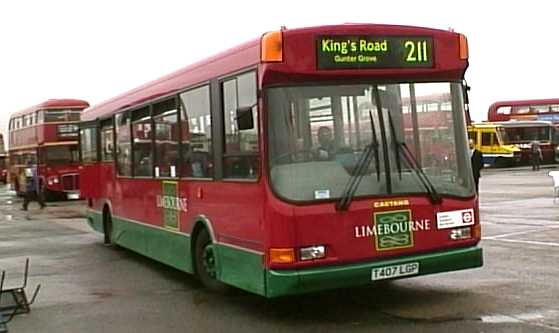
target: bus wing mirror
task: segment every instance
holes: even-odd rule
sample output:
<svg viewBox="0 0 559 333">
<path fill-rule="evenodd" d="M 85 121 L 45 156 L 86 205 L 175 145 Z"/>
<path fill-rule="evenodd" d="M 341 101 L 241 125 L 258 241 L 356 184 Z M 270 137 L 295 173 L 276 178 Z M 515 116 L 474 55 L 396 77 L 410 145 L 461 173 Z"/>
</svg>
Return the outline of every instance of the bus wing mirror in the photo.
<svg viewBox="0 0 559 333">
<path fill-rule="evenodd" d="M 238 130 L 244 130 L 253 129 L 254 125 L 252 107 L 241 107 L 243 108 L 238 108 L 236 111 L 236 118 L 237 126 Z"/>
<path fill-rule="evenodd" d="M 466 83 L 468 82 L 463 82 L 463 88 L 464 86 L 463 93 L 464 103 L 468 105 L 469 105 L 469 92 L 471 89 L 471 87 Z"/>
</svg>

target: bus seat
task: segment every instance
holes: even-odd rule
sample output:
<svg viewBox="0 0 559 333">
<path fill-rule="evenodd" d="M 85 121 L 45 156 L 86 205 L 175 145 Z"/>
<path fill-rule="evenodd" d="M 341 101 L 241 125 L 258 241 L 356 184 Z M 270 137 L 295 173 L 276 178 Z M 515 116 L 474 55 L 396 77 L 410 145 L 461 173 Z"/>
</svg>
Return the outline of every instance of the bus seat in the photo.
<svg viewBox="0 0 559 333">
<path fill-rule="evenodd" d="M 559 171 L 550 171 L 549 174 L 550 177 L 552 177 L 554 189 L 554 204 L 559 196 Z"/>
</svg>

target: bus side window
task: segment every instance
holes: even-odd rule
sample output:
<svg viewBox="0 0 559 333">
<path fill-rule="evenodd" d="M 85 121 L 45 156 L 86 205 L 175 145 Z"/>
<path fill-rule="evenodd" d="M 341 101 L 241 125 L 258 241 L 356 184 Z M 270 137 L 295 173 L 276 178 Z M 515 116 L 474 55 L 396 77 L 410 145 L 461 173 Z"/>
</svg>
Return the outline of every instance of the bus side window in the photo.
<svg viewBox="0 0 559 333">
<path fill-rule="evenodd" d="M 80 140 L 82 156 L 82 162 L 87 163 L 91 163 L 96 162 L 97 158 L 97 127 L 91 127 L 89 128 L 85 128 L 81 129 L 80 134 Z"/>
<path fill-rule="evenodd" d="M 101 127 L 101 161 L 113 161 L 113 151 L 114 147 L 113 140 L 113 133 L 112 118 L 106 120 L 102 122 Z"/>
<path fill-rule="evenodd" d="M 130 118 L 128 112 L 124 112 L 126 113 L 117 114 L 115 120 L 116 118 L 116 136 L 117 146 L 116 153 L 117 165 L 117 169 L 118 175 L 125 176 L 131 176 L 131 147 L 130 124 Z"/>
<path fill-rule="evenodd" d="M 491 133 L 482 133 L 482 140 L 481 145 L 484 146 L 491 146 Z"/>
<path fill-rule="evenodd" d="M 178 157 L 178 145 L 179 139 L 177 109 L 177 101 L 174 97 L 154 105 L 153 110 L 153 117 L 155 129 L 155 177 L 177 177 Z"/>
<path fill-rule="evenodd" d="M 224 149 L 223 164 L 224 178 L 244 178 L 253 179 L 257 177 L 258 173 L 258 152 L 259 148 L 258 137 L 258 124 L 256 86 L 256 72 L 252 71 L 227 80 L 222 83 L 223 100 L 224 134 Z M 239 124 L 238 119 L 239 115 L 238 110 L 242 108 L 252 109 L 242 117 L 248 117 L 252 116 L 252 128 L 239 128 Z"/>
<path fill-rule="evenodd" d="M 134 176 L 149 177 L 153 176 L 153 152 L 152 143 L 153 131 L 149 107 L 145 107 L 138 110 L 132 111 L 132 120 L 133 152 L 134 163 L 133 168 Z"/>
<path fill-rule="evenodd" d="M 182 177 L 205 178 L 209 178 L 213 177 L 213 158 L 210 104 L 210 90 L 208 85 L 200 87 L 180 94 L 181 141 L 182 159 L 182 163 L 180 167 L 180 174 Z"/>
</svg>

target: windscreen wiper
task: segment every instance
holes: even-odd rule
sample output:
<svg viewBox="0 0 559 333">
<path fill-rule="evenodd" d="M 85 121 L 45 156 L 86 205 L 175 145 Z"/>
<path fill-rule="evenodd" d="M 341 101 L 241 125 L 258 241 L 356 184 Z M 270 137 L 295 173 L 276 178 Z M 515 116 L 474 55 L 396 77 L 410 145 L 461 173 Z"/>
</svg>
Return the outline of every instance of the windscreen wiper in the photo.
<svg viewBox="0 0 559 333">
<path fill-rule="evenodd" d="M 392 138 L 392 142 L 394 145 L 396 152 L 397 152 L 395 156 L 397 168 L 398 169 L 399 179 L 402 180 L 402 170 L 400 157 L 399 150 L 400 152 L 399 143 L 397 139 L 396 134 L 396 133 L 393 122 L 393 118 L 388 110 L 389 124 Z"/>
<path fill-rule="evenodd" d="M 376 130 L 374 124 L 374 122 L 371 110 L 369 110 L 369 115 L 371 127 L 372 135 L 372 141 L 371 143 L 373 146 L 375 156 L 375 168 L 377 176 L 377 181 L 380 181 L 379 157 L 379 144 L 377 139 Z"/>
<path fill-rule="evenodd" d="M 374 151 L 375 163 L 376 163 L 375 167 L 377 174 L 377 180 L 380 180 L 379 160 L 379 156 L 378 152 L 379 144 L 377 140 L 373 117 L 371 111 L 369 110 L 372 138 L 371 143 L 368 144 L 354 168 L 352 170 L 351 175 L 344 189 L 342 196 L 336 204 L 336 210 L 340 211 L 347 210 L 364 175 L 366 169 L 369 165 L 372 158 L 372 154 Z"/>
<path fill-rule="evenodd" d="M 435 187 L 423 170 L 419 165 L 413 154 L 408 147 L 405 142 L 400 142 L 397 137 L 393 122 L 392 115 L 388 111 L 389 123 L 392 138 L 396 151 L 396 157 L 401 179 L 401 168 L 399 160 L 399 155 L 401 154 L 407 162 L 408 164 L 414 171 L 427 191 L 431 199 L 431 202 L 434 204 L 440 203 L 442 199 L 440 195 L 437 191 Z"/>
</svg>

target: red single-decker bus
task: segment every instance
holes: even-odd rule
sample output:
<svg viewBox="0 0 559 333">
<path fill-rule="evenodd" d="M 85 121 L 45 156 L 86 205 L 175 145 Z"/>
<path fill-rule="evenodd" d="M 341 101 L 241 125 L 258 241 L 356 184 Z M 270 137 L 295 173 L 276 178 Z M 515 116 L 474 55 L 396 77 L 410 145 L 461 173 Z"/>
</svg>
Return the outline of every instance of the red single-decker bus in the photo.
<svg viewBox="0 0 559 333">
<path fill-rule="evenodd" d="M 85 110 L 80 130 L 83 192 L 88 200 L 88 221 L 95 230 L 104 233 L 105 243 L 115 243 L 199 277 L 205 286 L 219 290 L 228 284 L 267 297 L 370 284 L 379 281 L 478 267 L 482 266 L 481 232 L 477 200 L 467 146 L 464 75 L 469 62 L 466 38 L 458 33 L 417 27 L 365 24 L 348 24 L 274 31 Z M 427 108 L 430 117 L 419 116 L 421 103 L 433 95 L 441 107 Z"/>
</svg>

